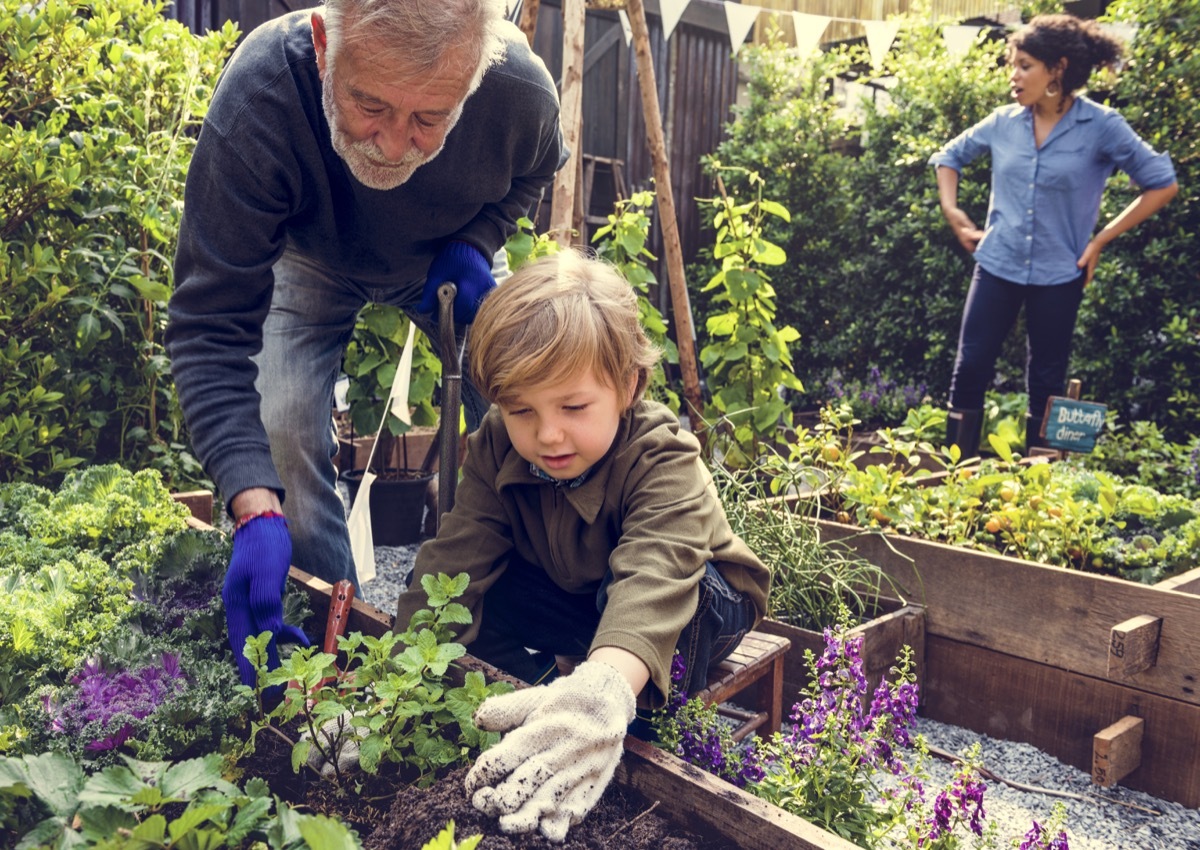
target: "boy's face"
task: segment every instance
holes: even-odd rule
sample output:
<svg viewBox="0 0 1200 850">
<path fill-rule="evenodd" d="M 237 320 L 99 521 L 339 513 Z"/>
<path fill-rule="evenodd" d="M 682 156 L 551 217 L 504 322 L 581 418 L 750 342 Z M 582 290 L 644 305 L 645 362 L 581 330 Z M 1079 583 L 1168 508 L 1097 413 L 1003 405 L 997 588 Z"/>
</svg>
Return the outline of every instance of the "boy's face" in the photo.
<svg viewBox="0 0 1200 850">
<path fill-rule="evenodd" d="M 576 478 L 596 463 L 607 453 L 615 438 L 621 416 L 628 407 L 636 385 L 635 375 L 623 389 L 606 385 L 590 370 L 557 381 L 521 388 L 513 401 L 499 405 L 509 437 L 519 454 L 555 479 L 568 480 Z"/>
</svg>

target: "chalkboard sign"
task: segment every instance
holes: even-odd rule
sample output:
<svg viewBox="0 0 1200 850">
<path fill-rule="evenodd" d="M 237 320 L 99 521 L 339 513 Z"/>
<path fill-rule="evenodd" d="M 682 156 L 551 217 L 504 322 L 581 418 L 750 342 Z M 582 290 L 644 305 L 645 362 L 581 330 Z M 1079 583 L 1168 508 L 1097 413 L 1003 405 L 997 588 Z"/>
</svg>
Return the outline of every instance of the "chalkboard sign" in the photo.
<svg viewBox="0 0 1200 850">
<path fill-rule="evenodd" d="M 1105 421 L 1107 406 L 1102 404 L 1053 395 L 1048 400 L 1042 426 L 1041 435 L 1049 447 L 1072 452 L 1087 453 L 1091 452 Z"/>
</svg>

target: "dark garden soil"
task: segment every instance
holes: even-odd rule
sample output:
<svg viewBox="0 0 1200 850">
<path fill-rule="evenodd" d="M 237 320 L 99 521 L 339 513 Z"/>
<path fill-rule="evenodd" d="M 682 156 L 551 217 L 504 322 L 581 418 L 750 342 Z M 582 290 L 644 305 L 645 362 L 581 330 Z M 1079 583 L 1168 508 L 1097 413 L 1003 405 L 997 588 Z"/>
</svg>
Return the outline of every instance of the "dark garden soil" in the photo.
<svg viewBox="0 0 1200 850">
<path fill-rule="evenodd" d="M 456 839 L 483 834 L 478 850 L 511 850 L 517 848 L 540 850 L 735 850 L 728 842 L 705 840 L 678 828 L 637 799 L 612 784 L 583 822 L 569 831 L 565 844 L 553 844 L 537 834 L 509 836 L 499 830 L 498 821 L 473 809 L 463 787 L 466 767 L 449 774 L 427 790 L 418 788 L 386 768 L 374 777 L 358 772 L 351 777 L 346 790 L 340 791 L 331 783 L 322 781 L 306 768 L 299 774 L 291 772 L 291 745 L 272 732 L 259 733 L 254 754 L 242 760 L 243 778 L 258 777 L 266 780 L 273 793 L 303 810 L 333 817 L 356 830 L 368 850 L 418 850 L 454 820 Z"/>
<path fill-rule="evenodd" d="M 642 804 L 611 785 L 598 804 L 581 823 L 570 830 L 564 844 L 552 844 L 539 834 L 505 835 L 499 831 L 496 819 L 485 816 L 472 807 L 463 786 L 466 767 L 450 774 L 430 789 L 407 788 L 398 794 L 387 818 L 365 843 L 366 850 L 415 850 L 437 835 L 450 820 L 454 820 L 456 840 L 482 834 L 479 850 L 510 850 L 515 847 L 530 850 L 671 850 L 715 850 L 716 846 L 678 829 L 654 812 L 654 807 Z"/>
</svg>

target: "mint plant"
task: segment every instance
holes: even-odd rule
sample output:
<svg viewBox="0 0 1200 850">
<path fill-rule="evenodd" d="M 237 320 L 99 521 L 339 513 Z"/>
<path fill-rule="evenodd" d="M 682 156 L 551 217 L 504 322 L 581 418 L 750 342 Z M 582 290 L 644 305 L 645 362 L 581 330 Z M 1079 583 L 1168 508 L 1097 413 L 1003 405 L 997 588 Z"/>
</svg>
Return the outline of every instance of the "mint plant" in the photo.
<svg viewBox="0 0 1200 850">
<path fill-rule="evenodd" d="M 210 850 L 236 850 L 250 846 L 284 850 L 355 850 L 361 846 L 355 833 L 335 819 L 296 811 L 272 796 L 265 782 L 253 778 L 241 789 L 221 777 L 222 757 L 216 754 L 177 763 L 129 760 L 88 777 L 72 758 L 59 752 L 0 760 L 0 829 L 21 838 L 20 847 L 99 848 L 106 850 L 142 850 L 146 848 L 206 848 Z"/>
<path fill-rule="evenodd" d="M 369 773 L 377 773 L 384 764 L 396 764 L 413 772 L 419 785 L 431 784 L 440 770 L 467 762 L 472 755 L 499 741 L 499 734 L 479 730 L 471 720 L 475 709 L 490 695 L 511 691 L 509 683 L 489 683 L 476 671 L 467 672 L 463 686 L 450 687 L 449 669 L 467 650 L 452 640 L 452 626 L 470 624 L 469 610 L 453 601 L 465 591 L 469 580 L 465 573 L 452 578 L 443 574 L 422 577 L 422 587 L 428 596 L 429 608 L 416 612 L 408 629 L 376 638 L 356 633 L 339 638 L 338 648 L 347 658 L 344 668 L 336 667 L 336 656 L 309 648 L 298 648 L 273 671 L 266 670 L 266 648 L 271 633 L 249 638 L 245 653 L 259 671 L 253 693 L 261 712 L 252 726 L 250 745 L 265 728 L 287 738 L 286 730 L 299 730 L 300 738 L 291 741 L 293 769 L 298 772 L 315 752 L 336 786 L 344 789 L 352 782 L 346 756 L 357 752 L 357 765 Z M 266 689 L 286 685 L 283 701 L 264 712 Z"/>
</svg>

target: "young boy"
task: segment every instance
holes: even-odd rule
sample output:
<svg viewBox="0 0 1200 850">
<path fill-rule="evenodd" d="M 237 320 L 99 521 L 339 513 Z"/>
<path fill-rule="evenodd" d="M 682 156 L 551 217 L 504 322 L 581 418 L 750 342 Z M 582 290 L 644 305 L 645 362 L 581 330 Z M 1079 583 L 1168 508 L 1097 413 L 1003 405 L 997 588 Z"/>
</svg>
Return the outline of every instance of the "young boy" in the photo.
<svg viewBox="0 0 1200 850">
<path fill-rule="evenodd" d="M 420 548 L 409 592 L 400 595 L 396 623 L 402 629 L 426 600 L 419 581 L 424 574 L 468 572 L 471 581 L 463 601 L 473 613 L 473 624 L 460 636 L 473 655 L 533 684 L 547 680 L 566 659 L 586 658 L 568 676 L 486 701 L 475 717 L 480 727 L 510 733 L 479 759 L 466 779 L 474 804 L 510 832 L 539 831 L 556 842 L 593 807 L 612 776 L 637 704 L 661 706 L 669 689 L 672 658 L 677 649 L 686 665 L 685 692 L 703 688 L 708 666 L 726 657 L 764 615 L 769 571 L 731 530 L 699 453 L 699 445 L 667 407 L 641 398 L 659 354 L 640 327 L 635 292 L 612 266 L 567 251 L 525 265 L 483 303 L 472 330 L 470 369 L 474 382 L 493 406 L 471 438 L 454 509 L 444 516 L 437 537 Z"/>
</svg>

